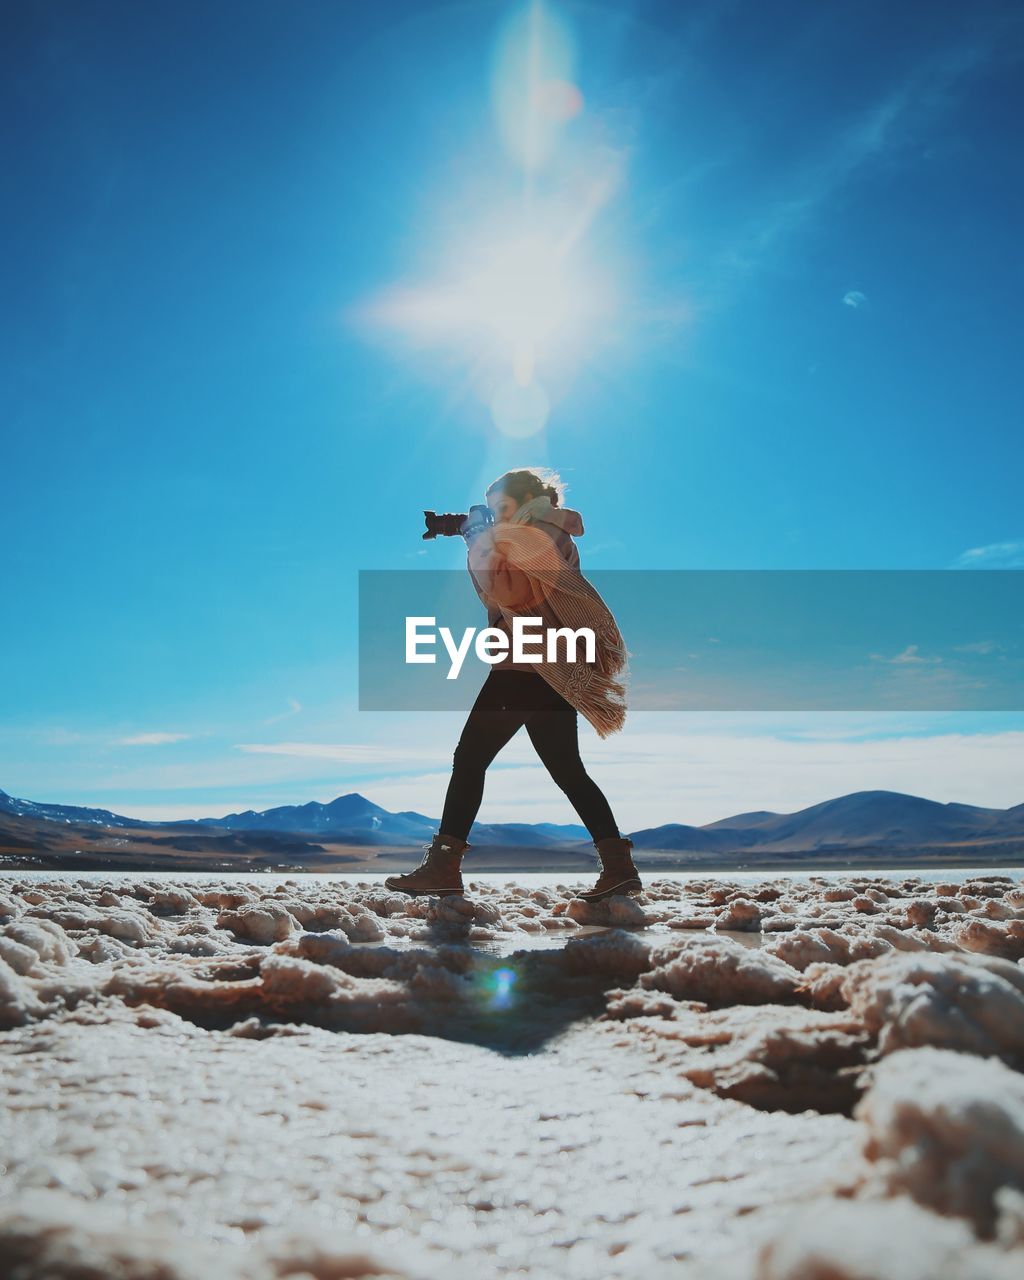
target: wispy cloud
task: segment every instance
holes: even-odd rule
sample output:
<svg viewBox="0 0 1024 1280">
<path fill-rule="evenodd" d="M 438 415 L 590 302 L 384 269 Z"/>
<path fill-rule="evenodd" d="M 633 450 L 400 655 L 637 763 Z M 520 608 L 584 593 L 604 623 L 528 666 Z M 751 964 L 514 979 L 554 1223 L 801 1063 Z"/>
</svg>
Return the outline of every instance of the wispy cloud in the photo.
<svg viewBox="0 0 1024 1280">
<path fill-rule="evenodd" d="M 298 713 L 302 710 L 302 704 L 297 700 L 292 697 L 287 699 L 289 705 L 288 709 L 264 720 L 264 724 L 273 724 L 283 719 L 288 718 Z"/>
<path fill-rule="evenodd" d="M 437 749 L 410 749 L 404 746 L 350 743 L 336 744 L 327 743 L 283 742 L 279 743 L 253 743 L 235 744 L 235 749 L 252 754 L 286 756 L 314 760 L 328 760 L 336 763 L 353 764 L 365 764 L 384 763 L 399 767 L 403 760 L 411 759 L 424 760 L 437 760 Z"/>
<path fill-rule="evenodd" d="M 629 831 L 673 821 L 699 825 L 754 808 L 790 812 L 846 793 L 875 789 L 901 791 L 945 802 L 953 800 L 1005 808 L 1024 800 L 1019 764 L 1024 732 L 894 737 L 882 740 L 785 739 L 633 730 L 632 737 L 585 745 L 588 769 L 609 798 L 621 829 Z M 511 767 L 499 765 L 490 770 L 481 821 L 579 821 L 542 766 L 530 763 Z M 439 813 L 448 775 L 434 770 L 397 779 L 379 779 L 358 788 L 371 799 L 389 809 L 413 809 L 429 814 Z"/>
<path fill-rule="evenodd" d="M 842 300 L 843 304 L 851 308 L 856 309 L 863 307 L 868 301 L 867 297 L 862 291 L 854 289 L 849 291 L 844 295 Z"/>
<path fill-rule="evenodd" d="M 977 691 L 990 689 L 989 683 L 965 672 L 959 663 L 947 664 L 941 656 L 921 654 L 917 645 L 908 645 L 903 651 L 893 656 L 871 654 L 871 659 L 883 666 L 884 683 L 873 690 L 873 697 L 881 707 L 924 710 L 949 709 L 970 705 L 978 695 Z"/>
<path fill-rule="evenodd" d="M 921 135 L 953 103 L 954 95 L 987 65 L 1002 41 L 1007 22 L 993 24 L 973 42 L 957 41 L 900 76 L 899 83 L 866 107 L 836 135 L 828 139 L 819 151 L 786 179 L 784 190 L 773 200 L 768 201 L 719 256 L 719 266 L 738 279 L 770 263 L 772 254 L 781 252 L 789 239 L 817 216 L 837 193 L 871 164 Z M 865 295 L 854 289 L 842 299 L 848 306 L 859 306 Z"/>
<path fill-rule="evenodd" d="M 955 559 L 950 567 L 968 569 L 1024 568 L 1024 538 L 985 545 L 967 550 Z"/>
<path fill-rule="evenodd" d="M 748 714 L 645 712 L 632 712 L 625 733 L 602 741 L 584 728 L 581 746 L 589 770 L 607 794 L 620 825 L 627 831 L 675 820 L 699 824 L 749 809 L 790 811 L 857 789 L 883 789 L 999 807 L 1024 802 L 1019 769 L 1024 740 L 1020 716 L 1000 719 L 1006 731 L 989 730 L 993 717 L 978 718 L 982 732 L 963 732 L 957 717 L 913 712 Z M 440 814 L 461 718 L 450 713 L 423 713 L 389 729 L 392 740 L 365 744 L 246 744 L 271 750 L 243 751 L 201 762 L 176 762 L 163 753 L 138 753 L 139 767 L 91 774 L 77 781 L 75 803 L 90 803 L 142 818 L 199 817 L 315 799 L 323 801 L 355 789 L 390 809 Z M 481 821 L 577 821 L 571 807 L 540 763 L 527 736 L 522 732 L 502 751 L 489 773 Z M 56 779 L 42 774 L 4 785 L 13 794 L 56 801 L 67 800 L 68 774 L 62 765 Z M 903 664 L 879 669 L 919 679 L 949 671 L 946 666 Z M 324 750 L 351 753 L 352 765 L 323 768 Z M 412 737 L 418 743 L 414 752 L 404 745 Z"/>
<path fill-rule="evenodd" d="M 964 653 L 975 654 L 984 656 L 1003 651 L 1003 646 L 991 640 L 983 640 L 954 646 L 955 652 Z"/>
<path fill-rule="evenodd" d="M 150 732 L 115 739 L 115 745 L 126 746 L 141 746 L 162 745 L 190 739 L 191 735 L 182 733 Z"/>
<path fill-rule="evenodd" d="M 870 654 L 870 660 L 900 666 L 909 666 L 935 664 L 941 664 L 943 660 L 940 656 L 926 656 L 919 653 L 919 645 L 911 644 L 899 653 L 893 656 L 887 656 L 875 653 Z"/>
</svg>

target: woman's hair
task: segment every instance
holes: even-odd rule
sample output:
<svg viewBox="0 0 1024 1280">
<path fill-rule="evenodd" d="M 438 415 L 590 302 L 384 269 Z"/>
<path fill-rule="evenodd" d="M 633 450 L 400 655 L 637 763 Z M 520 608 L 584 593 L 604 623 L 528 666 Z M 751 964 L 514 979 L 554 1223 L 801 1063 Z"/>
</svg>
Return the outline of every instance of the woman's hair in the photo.
<svg viewBox="0 0 1024 1280">
<path fill-rule="evenodd" d="M 566 487 L 556 472 L 546 468 L 531 468 L 508 471 L 493 482 L 486 490 L 487 497 L 496 492 L 507 494 L 521 504 L 525 501 L 528 494 L 548 497 L 553 506 L 558 506 L 564 494 Z"/>
</svg>

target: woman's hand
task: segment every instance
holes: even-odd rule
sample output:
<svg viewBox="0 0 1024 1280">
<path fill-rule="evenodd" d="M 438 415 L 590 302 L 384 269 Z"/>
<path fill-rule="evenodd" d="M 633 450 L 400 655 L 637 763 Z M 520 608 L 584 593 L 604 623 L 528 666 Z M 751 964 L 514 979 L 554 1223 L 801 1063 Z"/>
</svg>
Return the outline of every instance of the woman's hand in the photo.
<svg viewBox="0 0 1024 1280">
<path fill-rule="evenodd" d="M 479 508 L 471 508 L 466 520 L 461 527 L 460 532 L 467 545 L 482 533 L 489 529 L 492 525 L 485 518 Z"/>
<path fill-rule="evenodd" d="M 533 608 L 543 600 L 543 593 L 528 573 L 514 564 L 510 555 L 512 548 L 508 539 L 502 537 L 502 530 L 509 527 L 498 524 L 487 529 L 468 544 L 468 565 L 489 607 L 504 608 L 514 612 L 522 612 Z"/>
</svg>

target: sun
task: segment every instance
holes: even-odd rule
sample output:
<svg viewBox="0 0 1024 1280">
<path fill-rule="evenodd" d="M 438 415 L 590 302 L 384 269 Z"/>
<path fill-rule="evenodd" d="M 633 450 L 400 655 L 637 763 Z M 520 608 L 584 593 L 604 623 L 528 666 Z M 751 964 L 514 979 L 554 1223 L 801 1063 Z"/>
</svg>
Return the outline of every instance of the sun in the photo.
<svg viewBox="0 0 1024 1280">
<path fill-rule="evenodd" d="M 580 280 L 574 278 L 567 255 L 553 239 L 534 234 L 482 246 L 475 254 L 457 288 L 459 308 L 468 331 L 480 337 L 486 331 L 503 350 L 519 381 L 525 383 L 533 377 L 538 357 L 555 349 L 558 343 L 581 338 L 586 316 L 585 290 Z"/>
<path fill-rule="evenodd" d="M 613 234 L 602 233 L 599 251 L 591 234 L 592 223 L 624 185 L 625 150 L 609 143 L 599 122 L 587 127 L 585 99 L 576 74 L 577 43 L 568 20 L 542 0 L 514 5 L 496 36 L 491 71 L 493 168 L 484 161 L 442 192 L 444 215 L 433 235 L 424 236 L 415 278 L 386 288 L 356 308 L 354 319 L 369 330 L 386 331 L 400 339 L 411 357 L 431 351 L 431 371 L 454 377 L 460 398 L 466 389 L 490 407 L 492 421 L 503 435 L 527 436 L 544 428 L 553 404 L 563 402 L 579 371 L 603 349 L 620 340 L 623 326 L 619 299 L 623 262 Z"/>
<path fill-rule="evenodd" d="M 557 359 L 569 349 L 585 347 L 595 320 L 608 306 L 608 288 L 602 272 L 582 257 L 578 238 L 534 225 L 511 229 L 497 222 L 483 222 L 472 235 L 462 238 L 445 256 L 439 277 L 430 283 L 395 288 L 378 295 L 367 314 L 374 321 L 426 344 L 461 348 L 467 352 L 485 352 L 499 364 L 515 370 L 517 378 L 528 381 L 539 363 Z"/>
<path fill-rule="evenodd" d="M 615 291 L 606 267 L 588 254 L 583 235 L 590 211 L 581 216 L 517 221 L 503 217 L 484 218 L 449 241 L 447 252 L 439 256 L 434 280 L 397 286 L 377 295 L 363 316 L 420 347 L 452 351 L 472 368 L 491 410 L 492 420 L 503 435 L 523 437 L 537 433 L 547 421 L 551 406 L 548 388 L 552 381 L 564 383 L 599 343 L 603 324 L 614 310 Z"/>
<path fill-rule="evenodd" d="M 572 320 L 572 290 L 565 261 L 555 245 L 538 236 L 529 236 L 509 243 L 497 245 L 463 284 L 463 296 L 468 318 L 490 327 L 497 334 L 513 342 L 540 342 L 566 328 Z"/>
</svg>

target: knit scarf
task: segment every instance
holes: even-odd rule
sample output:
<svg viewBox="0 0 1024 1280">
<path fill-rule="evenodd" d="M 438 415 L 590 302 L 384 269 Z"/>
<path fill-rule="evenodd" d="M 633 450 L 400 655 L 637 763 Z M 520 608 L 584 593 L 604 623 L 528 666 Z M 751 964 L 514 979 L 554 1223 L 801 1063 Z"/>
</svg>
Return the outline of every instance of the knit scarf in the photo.
<svg viewBox="0 0 1024 1280">
<path fill-rule="evenodd" d="M 555 661 L 535 663 L 533 668 L 592 725 L 602 739 L 623 728 L 626 712 L 627 649 L 613 615 L 597 591 L 574 566 L 566 562 L 552 538 L 533 523 L 552 518 L 554 509 L 548 497 L 539 497 L 521 506 L 509 521 L 503 521 L 478 535 L 469 545 L 469 567 L 488 606 L 499 610 L 511 633 L 513 617 L 541 617 L 544 628 L 589 628 L 595 633 L 595 662 L 568 662 L 565 642 L 557 644 Z"/>
</svg>

